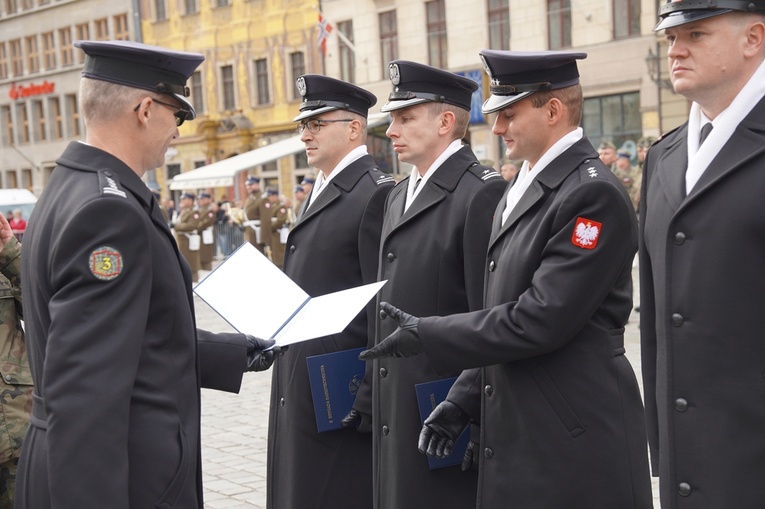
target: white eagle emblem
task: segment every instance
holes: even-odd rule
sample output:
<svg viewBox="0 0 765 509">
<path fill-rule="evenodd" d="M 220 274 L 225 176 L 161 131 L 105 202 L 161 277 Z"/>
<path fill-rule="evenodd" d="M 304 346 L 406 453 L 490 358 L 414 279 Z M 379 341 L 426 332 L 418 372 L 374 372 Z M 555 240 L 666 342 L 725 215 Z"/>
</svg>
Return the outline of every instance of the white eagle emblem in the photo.
<svg viewBox="0 0 765 509">
<path fill-rule="evenodd" d="M 592 244 L 597 238 L 599 234 L 599 230 L 597 226 L 594 226 L 590 224 L 579 223 L 576 228 L 576 236 L 579 243 L 588 246 Z"/>
<path fill-rule="evenodd" d="M 390 80 L 393 85 L 400 85 L 400 72 L 398 64 L 392 63 L 389 66 L 389 72 Z"/>
<path fill-rule="evenodd" d="M 307 86 L 304 77 L 300 76 L 302 77 L 299 77 L 296 83 L 297 88 L 301 96 L 305 96 L 307 92 Z"/>
<path fill-rule="evenodd" d="M 602 229 L 602 224 L 585 218 L 579 217 L 577 219 L 572 238 L 572 243 L 577 246 L 586 249 L 593 249 L 596 247 L 599 236 Z"/>
</svg>

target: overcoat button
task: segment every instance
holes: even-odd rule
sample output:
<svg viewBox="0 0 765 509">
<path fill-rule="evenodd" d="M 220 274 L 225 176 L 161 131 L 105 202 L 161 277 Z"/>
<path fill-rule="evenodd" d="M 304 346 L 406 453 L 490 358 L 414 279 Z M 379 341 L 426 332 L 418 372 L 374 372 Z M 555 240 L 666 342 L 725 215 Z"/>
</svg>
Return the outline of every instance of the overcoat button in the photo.
<svg viewBox="0 0 765 509">
<path fill-rule="evenodd" d="M 491 459 L 493 456 L 493 450 L 489 448 L 486 448 L 484 451 L 484 457 L 488 459 Z"/>
<path fill-rule="evenodd" d="M 385 378 L 386 377 L 388 373 L 387 369 L 383 367 L 384 368 L 380 368 L 379 373 L 379 374 L 381 378 Z"/>
<path fill-rule="evenodd" d="M 388 435 L 390 431 L 388 426 L 386 425 L 385 424 L 382 428 L 382 432 L 384 436 L 386 436 Z"/>
<path fill-rule="evenodd" d="M 690 495 L 692 491 L 692 490 L 691 486 L 687 483 L 683 482 L 678 484 L 678 491 L 681 496 L 686 497 Z"/>
<path fill-rule="evenodd" d="M 674 243 L 678 245 L 682 245 L 685 241 L 686 239 L 686 235 L 682 232 L 677 232 L 674 237 Z"/>
<path fill-rule="evenodd" d="M 688 407 L 688 403 L 686 399 L 682 398 L 679 398 L 675 400 L 675 407 L 677 411 L 682 412 L 686 411 Z"/>
<path fill-rule="evenodd" d="M 671 322 L 673 326 L 678 327 L 682 325 L 684 321 L 684 317 L 681 314 L 677 313 L 673 313 L 671 317 Z"/>
<path fill-rule="evenodd" d="M 491 396 L 493 395 L 494 391 L 493 387 L 490 385 L 486 385 L 484 389 L 484 391 L 485 395 L 490 397 Z"/>
<path fill-rule="evenodd" d="M 394 253 L 390 252 L 392 253 L 388 253 L 387 256 L 388 261 L 390 262 L 394 261 L 396 257 Z"/>
<path fill-rule="evenodd" d="M 290 254 L 291 253 L 294 253 L 296 249 L 296 246 L 295 245 L 291 245 L 289 249 Z"/>
<path fill-rule="evenodd" d="M 380 310 L 379 315 L 381 319 L 385 319 L 387 316 L 386 312 L 384 310 Z"/>
<path fill-rule="evenodd" d="M 496 266 L 495 261 L 491 260 L 489 264 L 489 271 L 492 272 L 494 271 Z"/>
<path fill-rule="evenodd" d="M 280 399 L 279 403 L 281 407 L 285 406 L 285 400 L 284 398 L 280 398 Z"/>
</svg>

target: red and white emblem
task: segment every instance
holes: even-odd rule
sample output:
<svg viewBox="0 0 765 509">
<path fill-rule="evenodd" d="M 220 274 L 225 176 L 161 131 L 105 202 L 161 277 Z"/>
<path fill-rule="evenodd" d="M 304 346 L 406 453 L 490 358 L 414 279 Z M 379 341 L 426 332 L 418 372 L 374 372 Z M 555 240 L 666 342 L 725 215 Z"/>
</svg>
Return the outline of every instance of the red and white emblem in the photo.
<svg viewBox="0 0 765 509">
<path fill-rule="evenodd" d="M 601 223 L 584 218 L 578 217 L 575 225 L 574 232 L 572 236 L 572 243 L 580 248 L 589 249 L 593 249 L 597 246 L 598 239 L 602 229 L 602 223 Z"/>
</svg>

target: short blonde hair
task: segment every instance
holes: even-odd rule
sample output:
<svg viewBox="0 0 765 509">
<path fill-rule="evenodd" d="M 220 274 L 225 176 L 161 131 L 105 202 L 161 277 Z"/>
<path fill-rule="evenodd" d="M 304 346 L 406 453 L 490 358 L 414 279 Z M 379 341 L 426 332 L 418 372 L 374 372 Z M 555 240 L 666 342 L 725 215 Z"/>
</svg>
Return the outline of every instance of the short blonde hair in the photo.
<svg viewBox="0 0 765 509">
<path fill-rule="evenodd" d="M 426 104 L 432 117 L 450 110 L 455 116 L 453 139 L 461 139 L 466 135 L 470 119 L 470 111 L 464 109 L 460 107 L 444 102 L 439 102 L 431 101 Z"/>
<path fill-rule="evenodd" d="M 144 97 L 149 96 L 150 92 L 105 81 L 87 78 L 81 78 L 79 93 L 79 100 L 83 118 L 86 127 L 93 123 L 107 123 L 124 114 L 128 109 L 132 109 L 137 101 Z"/>
<path fill-rule="evenodd" d="M 540 108 L 547 104 L 552 98 L 556 98 L 560 100 L 568 110 L 568 121 L 571 126 L 579 126 L 582 117 L 583 99 L 582 89 L 580 84 L 555 90 L 536 92 L 530 96 L 531 102 L 535 108 Z"/>
</svg>

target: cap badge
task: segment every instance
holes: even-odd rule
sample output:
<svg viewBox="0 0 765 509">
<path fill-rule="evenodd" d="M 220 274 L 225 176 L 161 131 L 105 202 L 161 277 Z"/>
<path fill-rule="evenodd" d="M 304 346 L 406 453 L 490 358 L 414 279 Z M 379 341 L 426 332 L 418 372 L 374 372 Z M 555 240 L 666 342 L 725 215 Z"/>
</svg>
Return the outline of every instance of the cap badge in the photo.
<svg viewBox="0 0 765 509">
<path fill-rule="evenodd" d="M 92 274 L 97 278 L 104 281 L 109 281 L 114 279 L 119 276 L 123 268 L 122 257 L 119 251 L 112 247 L 108 246 L 100 246 L 91 253 L 89 259 L 89 267 Z"/>
<path fill-rule="evenodd" d="M 602 230 L 602 223 L 601 223 L 584 218 L 578 217 L 574 228 L 574 232 L 572 236 L 572 243 L 578 247 L 591 250 L 595 248 L 598 242 L 599 236 Z"/>
<path fill-rule="evenodd" d="M 400 72 L 398 64 L 392 63 L 389 67 L 390 80 L 393 85 L 400 85 Z"/>
<path fill-rule="evenodd" d="M 304 77 L 303 78 L 302 76 L 297 79 L 296 83 L 299 94 L 304 97 L 307 93 L 307 88 L 306 83 Z"/>
</svg>

